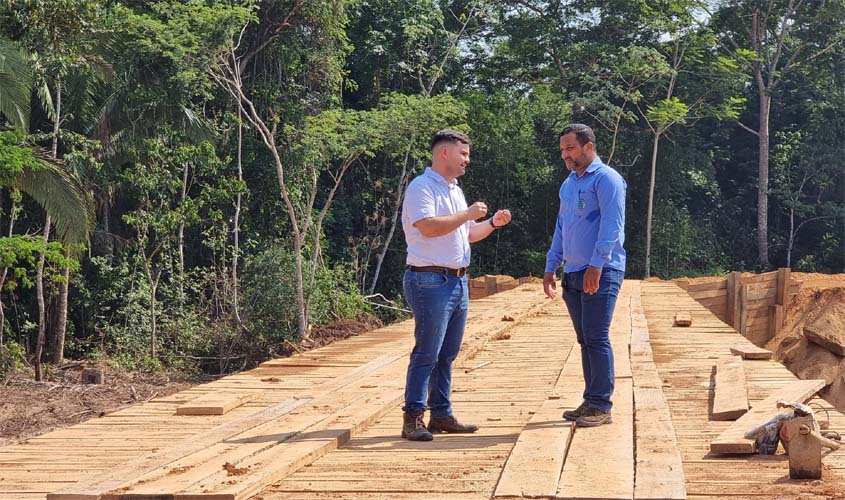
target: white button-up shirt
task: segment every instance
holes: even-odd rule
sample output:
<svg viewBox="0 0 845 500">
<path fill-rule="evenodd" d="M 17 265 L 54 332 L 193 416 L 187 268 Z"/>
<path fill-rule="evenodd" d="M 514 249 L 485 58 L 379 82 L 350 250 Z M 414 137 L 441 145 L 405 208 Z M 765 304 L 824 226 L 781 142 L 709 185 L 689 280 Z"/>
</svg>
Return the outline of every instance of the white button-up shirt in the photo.
<svg viewBox="0 0 845 500">
<path fill-rule="evenodd" d="M 413 266 L 441 266 L 455 269 L 469 266 L 471 253 L 469 239 L 469 230 L 474 221 L 469 221 L 448 234 L 438 237 L 424 237 L 414 225 L 417 221 L 427 218 L 454 214 L 467 208 L 465 196 L 455 179 L 450 182 L 429 167 L 420 175 L 411 181 L 406 190 L 402 212 L 402 222 L 408 251 L 406 263 Z"/>
</svg>

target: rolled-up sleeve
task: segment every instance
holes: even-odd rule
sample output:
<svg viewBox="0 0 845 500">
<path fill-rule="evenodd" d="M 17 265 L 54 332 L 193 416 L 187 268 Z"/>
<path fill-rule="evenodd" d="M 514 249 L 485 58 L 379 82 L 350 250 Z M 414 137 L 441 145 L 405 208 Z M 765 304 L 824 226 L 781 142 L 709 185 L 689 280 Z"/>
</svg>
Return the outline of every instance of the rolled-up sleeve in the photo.
<svg viewBox="0 0 845 500">
<path fill-rule="evenodd" d="M 434 194 L 430 188 L 421 182 L 411 182 L 406 190 L 403 206 L 403 211 L 409 218 L 409 220 L 412 225 L 420 220 L 436 216 L 436 206 Z"/>
<path fill-rule="evenodd" d="M 600 222 L 597 241 L 593 254 L 590 260 L 590 265 L 601 269 L 612 260 L 612 253 L 619 243 L 624 232 L 625 220 L 625 209 L 626 183 L 619 174 L 614 175 L 604 175 L 596 184 L 596 194 L 598 199 L 600 214 Z"/>
</svg>

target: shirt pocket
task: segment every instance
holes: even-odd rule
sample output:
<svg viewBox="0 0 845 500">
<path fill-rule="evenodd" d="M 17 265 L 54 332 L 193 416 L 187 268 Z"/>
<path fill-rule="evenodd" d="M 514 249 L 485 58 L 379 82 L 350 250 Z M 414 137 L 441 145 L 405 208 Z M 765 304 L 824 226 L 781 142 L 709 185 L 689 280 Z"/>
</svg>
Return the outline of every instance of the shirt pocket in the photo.
<svg viewBox="0 0 845 500">
<path fill-rule="evenodd" d="M 576 194 L 575 203 L 575 213 L 577 217 L 584 220 L 589 223 L 597 221 L 600 216 L 600 208 L 596 192 L 594 186 L 590 186 L 588 187 L 579 189 Z"/>
</svg>

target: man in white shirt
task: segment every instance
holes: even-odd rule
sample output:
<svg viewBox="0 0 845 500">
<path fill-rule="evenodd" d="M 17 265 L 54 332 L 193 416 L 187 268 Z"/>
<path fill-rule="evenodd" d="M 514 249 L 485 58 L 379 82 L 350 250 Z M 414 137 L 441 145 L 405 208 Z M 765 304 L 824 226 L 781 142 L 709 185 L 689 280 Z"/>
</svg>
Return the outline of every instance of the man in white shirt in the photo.
<svg viewBox="0 0 845 500">
<path fill-rule="evenodd" d="M 470 261 L 470 244 L 484 239 L 496 229 L 509 223 L 512 214 L 507 210 L 498 210 L 494 216 L 478 223 L 474 222 L 488 214 L 485 203 L 478 201 L 468 206 L 456 178 L 464 174 L 470 159 L 471 141 L 465 134 L 451 130 L 441 130 L 432 137 L 432 166 L 409 184 L 404 199 L 402 220 L 408 251 L 403 286 L 406 299 L 415 316 L 415 345 L 411 355 L 407 373 L 402 437 L 413 441 L 430 441 L 437 432 L 475 432 L 479 427 L 471 424 L 462 424 L 453 416 L 450 398 L 452 364 L 460 349 L 468 310 L 468 281 L 465 270 Z M 428 426 L 424 424 L 425 407 L 431 408 L 431 416 Z"/>
</svg>

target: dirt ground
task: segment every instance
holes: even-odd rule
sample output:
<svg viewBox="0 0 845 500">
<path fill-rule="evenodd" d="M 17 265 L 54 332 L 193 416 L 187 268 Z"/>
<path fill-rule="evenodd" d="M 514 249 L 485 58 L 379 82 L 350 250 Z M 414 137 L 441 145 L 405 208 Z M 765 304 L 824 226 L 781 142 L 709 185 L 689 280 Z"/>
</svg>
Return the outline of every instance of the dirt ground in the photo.
<svg viewBox="0 0 845 500">
<path fill-rule="evenodd" d="M 60 428 L 68 427 L 92 418 L 97 418 L 129 406 L 182 391 L 194 385 L 208 381 L 210 377 L 185 378 L 176 380 L 163 373 L 147 372 L 128 372 L 106 366 L 69 361 L 59 368 L 53 368 L 45 381 L 35 383 L 31 370 L 22 370 L 0 381 L 0 447 Z M 286 349 L 289 353 L 302 352 L 380 327 L 382 324 L 377 317 L 370 315 L 361 315 L 355 318 L 341 320 L 330 324 L 314 327 L 308 339 L 298 344 L 286 343 Z M 103 385 L 81 384 L 81 372 L 86 366 L 100 368 L 105 372 Z"/>
<path fill-rule="evenodd" d="M 104 369 L 104 383 L 99 385 L 80 383 L 80 376 L 85 364 L 71 362 L 66 364 L 64 369 L 55 369 L 43 382 L 34 382 L 31 371 L 20 371 L 7 378 L 0 389 L 0 446 L 5 445 L 94 418 L 98 418 L 123 408 L 157 397 L 165 396 L 188 388 L 198 382 L 172 380 L 166 375 L 158 373 L 134 372 L 123 372 L 106 366 L 86 365 Z"/>
<path fill-rule="evenodd" d="M 819 394 L 840 410 L 845 412 L 845 357 L 818 343 L 809 340 L 805 330 L 823 330 L 828 334 L 845 342 L 845 274 L 832 275 L 801 273 L 792 273 L 793 277 L 803 282 L 799 293 L 788 306 L 784 327 L 779 335 L 769 341 L 765 347 L 775 353 L 775 358 L 783 363 L 800 378 L 805 379 L 816 378 L 825 380 L 828 386 Z"/>
</svg>

